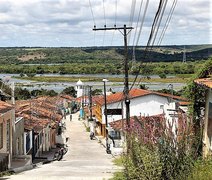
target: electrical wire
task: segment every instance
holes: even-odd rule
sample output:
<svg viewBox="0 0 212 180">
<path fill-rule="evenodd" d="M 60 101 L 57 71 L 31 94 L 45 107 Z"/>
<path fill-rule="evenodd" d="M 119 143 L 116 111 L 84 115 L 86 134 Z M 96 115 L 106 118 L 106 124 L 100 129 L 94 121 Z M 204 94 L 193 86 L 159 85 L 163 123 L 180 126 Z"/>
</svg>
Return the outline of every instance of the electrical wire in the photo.
<svg viewBox="0 0 212 180">
<path fill-rule="evenodd" d="M 162 3 L 163 8 L 162 9 L 160 12 L 161 14 L 159 18 L 158 24 L 156 30 L 155 35 L 153 36 L 155 36 L 152 43 L 154 45 L 157 35 L 161 22 L 164 14 L 165 10 L 168 0 L 164 0 L 166 1 Z"/>
<path fill-rule="evenodd" d="M 106 29 L 106 19 L 105 6 L 105 1 L 103 0 L 103 8 L 104 20 L 105 22 L 104 26 Z M 101 46 L 104 46 L 105 41 L 105 37 L 106 31 L 104 31 L 103 40 L 103 45 Z"/>
<path fill-rule="evenodd" d="M 157 26 L 161 23 L 158 23 L 158 21 L 160 18 L 161 12 L 164 7 L 162 6 L 163 4 L 163 0 L 160 0 L 157 11 L 154 18 L 151 28 L 150 34 L 148 40 L 144 53 L 144 59 L 146 59 L 148 54 L 146 53 L 148 52 L 151 47 L 152 49 L 153 43 L 151 46 L 152 39 L 154 39 L 156 35 L 155 33 L 155 29 L 157 29 Z M 135 84 L 135 83 L 137 80 L 139 73 L 140 72 L 142 63 L 139 66 L 139 68 L 136 74 L 136 77 L 135 77 L 133 82 L 130 88 L 130 90 L 132 89 Z"/>
<path fill-rule="evenodd" d="M 135 61 L 136 60 L 135 55 L 135 41 L 137 34 L 138 26 L 141 16 L 141 11 L 143 3 L 143 0 L 142 0 L 140 4 L 138 16 L 135 30 L 133 41 L 133 58 L 131 58 Z"/>
<path fill-rule="evenodd" d="M 177 3 L 177 0 L 174 0 L 173 2 L 170 10 L 166 20 L 165 25 L 162 31 L 158 41 L 157 44 L 159 47 L 164 37 L 166 31 L 168 27 L 172 17 L 174 11 Z"/>
<path fill-rule="evenodd" d="M 129 27 L 131 27 L 134 19 L 135 10 L 136 4 L 136 0 L 132 0 L 131 6 L 131 10 L 129 22 Z M 130 33 L 128 37 L 128 45 L 130 43 L 131 33 Z"/>
<path fill-rule="evenodd" d="M 103 9 L 104 17 L 105 25 L 104 25 L 106 28 L 106 18 L 105 9 L 105 5 L 104 0 L 103 1 Z"/>
<path fill-rule="evenodd" d="M 94 27 L 96 25 L 93 11 L 91 1 L 89 0 L 89 4 L 92 16 L 94 24 Z"/>
<path fill-rule="evenodd" d="M 140 27 L 139 33 L 137 39 L 135 47 L 136 46 L 137 46 L 139 41 L 142 29 L 144 21 L 148 7 L 149 3 L 149 0 L 147 0 L 146 3 L 144 12 L 142 18 L 141 22 Z"/>
<path fill-rule="evenodd" d="M 115 16 L 114 27 L 116 27 L 117 17 L 117 0 L 115 2 Z M 114 29 L 112 36 L 111 43 L 111 47 L 113 44 L 114 36 L 116 31 Z"/>
</svg>

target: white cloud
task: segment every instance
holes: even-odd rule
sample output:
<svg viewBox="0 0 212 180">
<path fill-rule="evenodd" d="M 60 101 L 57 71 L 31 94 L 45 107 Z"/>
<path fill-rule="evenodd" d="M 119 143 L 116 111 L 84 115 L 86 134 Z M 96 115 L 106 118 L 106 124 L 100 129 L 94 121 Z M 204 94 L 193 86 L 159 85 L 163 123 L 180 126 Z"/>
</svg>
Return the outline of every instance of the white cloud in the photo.
<svg viewBox="0 0 212 180">
<path fill-rule="evenodd" d="M 112 38 L 114 33 L 112 32 L 96 32 L 94 37 L 94 33 L 92 30 L 94 24 L 89 4 L 89 0 L 6 0 L 0 0 L 0 27 L 1 29 L 0 46 L 11 46 L 15 45 L 20 46 L 84 46 L 103 45 L 102 41 L 104 40 L 104 45 L 111 45 Z M 188 44 L 211 43 L 211 15 L 210 0 L 203 0 L 199 1 L 189 0 L 179 0 L 163 41 L 164 44 Z M 156 12 L 159 0 L 150 0 L 150 2 L 140 40 L 139 39 L 140 45 L 145 45 L 147 40 L 154 16 Z M 131 1 L 117 0 L 117 25 L 122 26 L 129 23 L 131 8 Z M 97 27 L 103 27 L 105 23 L 103 5 L 102 0 L 90 0 L 91 3 L 95 21 Z M 104 2 L 106 22 L 108 27 L 113 26 L 115 21 L 115 12 L 116 8 L 115 4 L 116 0 L 105 0 Z M 117 31 L 114 36 L 114 41 L 113 45 L 123 45 L 123 38 Z M 140 0 L 137 0 L 135 16 L 133 26 L 135 27 L 138 14 Z M 167 6 L 167 10 L 164 15 L 164 21 L 173 0 L 170 0 Z M 133 31 L 132 33 L 131 40 L 133 37 Z M 198 38 L 195 37 L 199 34 Z"/>
</svg>

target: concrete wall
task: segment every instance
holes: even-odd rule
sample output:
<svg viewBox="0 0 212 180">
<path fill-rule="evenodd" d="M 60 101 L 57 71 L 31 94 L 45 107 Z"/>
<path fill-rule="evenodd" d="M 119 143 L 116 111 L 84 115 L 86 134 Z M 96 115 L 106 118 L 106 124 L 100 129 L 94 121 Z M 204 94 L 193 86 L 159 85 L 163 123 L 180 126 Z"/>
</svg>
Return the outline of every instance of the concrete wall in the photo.
<svg viewBox="0 0 212 180">
<path fill-rule="evenodd" d="M 42 151 L 49 151 L 50 149 L 50 129 L 48 124 L 43 130 L 43 137 L 42 141 L 43 139 L 42 144 Z"/>
<path fill-rule="evenodd" d="M 24 119 L 22 118 L 16 118 L 15 125 L 15 131 L 13 137 L 13 155 L 23 155 L 24 153 Z"/>
</svg>

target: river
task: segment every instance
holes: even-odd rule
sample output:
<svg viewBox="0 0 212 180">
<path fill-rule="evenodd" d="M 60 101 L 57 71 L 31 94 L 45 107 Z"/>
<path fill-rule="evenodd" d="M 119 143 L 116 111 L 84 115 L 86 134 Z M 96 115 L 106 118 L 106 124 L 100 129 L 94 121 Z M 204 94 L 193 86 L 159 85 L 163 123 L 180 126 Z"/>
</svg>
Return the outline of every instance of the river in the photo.
<svg viewBox="0 0 212 180">
<path fill-rule="evenodd" d="M 19 74 L 0 74 L 0 78 L 4 81 L 8 82 L 9 83 L 14 81 L 16 85 L 29 90 L 40 89 L 42 89 L 53 90 L 59 93 L 64 89 L 70 86 L 75 86 L 77 82 L 54 82 L 50 83 L 46 82 L 38 82 L 27 80 L 17 79 L 13 77 L 15 76 L 19 76 Z M 118 77 L 124 77 L 124 75 L 119 75 L 99 74 L 71 74 L 67 75 L 53 74 L 44 74 L 35 76 L 52 76 L 73 77 L 82 77 L 86 76 L 87 77 L 99 77 L 103 78 Z M 149 87 L 149 90 L 154 90 L 167 89 L 170 83 L 163 83 L 154 82 L 150 83 L 141 83 Z M 124 82 L 109 82 L 111 81 L 107 82 L 107 90 L 111 88 L 114 92 L 123 91 L 124 86 Z M 103 89 L 103 82 L 99 81 L 101 82 L 82 82 L 86 85 L 88 85 L 92 86 L 92 89 Z M 174 82 L 170 84 L 172 84 L 174 90 L 180 90 L 186 84 L 182 83 L 174 83 Z M 156 75 L 152 75 L 149 77 L 154 78 L 160 78 Z M 134 88 L 139 87 L 139 85 L 135 83 Z M 128 77 L 132 78 L 136 76 L 130 75 Z M 166 76 L 169 77 L 174 77 L 173 75 L 171 76 Z M 131 83 L 129 83 L 129 84 L 131 88 Z M 141 77 L 143 76 L 139 76 L 139 78 Z"/>
</svg>

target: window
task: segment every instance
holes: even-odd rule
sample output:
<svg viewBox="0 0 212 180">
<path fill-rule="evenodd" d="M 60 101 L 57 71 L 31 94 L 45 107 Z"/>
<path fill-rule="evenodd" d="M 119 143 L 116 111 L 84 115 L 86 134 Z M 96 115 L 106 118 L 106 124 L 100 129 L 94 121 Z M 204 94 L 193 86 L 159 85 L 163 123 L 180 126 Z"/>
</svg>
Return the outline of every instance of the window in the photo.
<svg viewBox="0 0 212 180">
<path fill-rule="evenodd" d="M 0 123 L 0 149 L 3 148 L 3 123 Z"/>
</svg>

